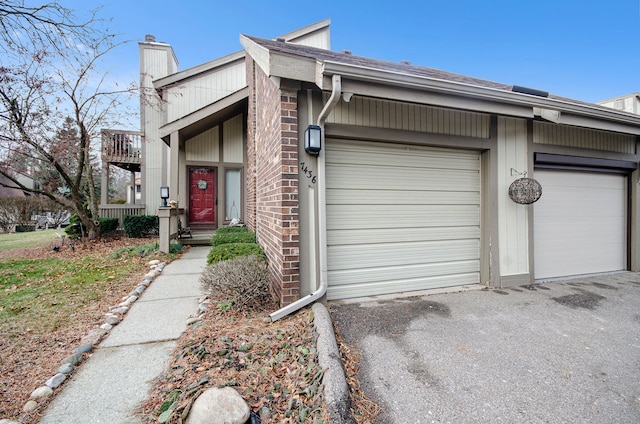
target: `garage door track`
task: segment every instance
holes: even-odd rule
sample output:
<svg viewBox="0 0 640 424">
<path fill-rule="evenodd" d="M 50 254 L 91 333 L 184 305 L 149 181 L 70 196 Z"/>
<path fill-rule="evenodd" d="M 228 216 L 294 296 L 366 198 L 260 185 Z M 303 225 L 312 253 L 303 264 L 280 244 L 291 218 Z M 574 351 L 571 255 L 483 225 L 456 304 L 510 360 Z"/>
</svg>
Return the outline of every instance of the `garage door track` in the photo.
<svg viewBox="0 0 640 424">
<path fill-rule="evenodd" d="M 487 289 L 358 303 L 330 303 L 331 315 L 345 341 L 363 353 L 359 378 L 363 389 L 385 410 L 376 423 L 640 423 L 640 274 L 626 272 L 503 289 Z"/>
</svg>

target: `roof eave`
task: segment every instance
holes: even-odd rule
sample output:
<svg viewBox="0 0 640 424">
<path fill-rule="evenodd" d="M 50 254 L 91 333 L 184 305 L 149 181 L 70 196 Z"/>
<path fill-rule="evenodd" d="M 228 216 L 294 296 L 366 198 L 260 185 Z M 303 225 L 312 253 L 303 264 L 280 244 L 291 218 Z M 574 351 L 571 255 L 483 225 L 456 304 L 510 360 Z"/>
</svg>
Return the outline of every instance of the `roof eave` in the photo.
<svg viewBox="0 0 640 424">
<path fill-rule="evenodd" d="M 209 72 L 236 62 L 244 60 L 246 51 L 242 50 L 211 61 L 196 66 L 170 75 L 153 81 L 154 88 L 159 91 L 164 87 L 176 84 L 204 73 Z"/>
<path fill-rule="evenodd" d="M 625 128 L 614 126 L 606 126 L 611 130 L 619 130 L 640 135 L 640 116 L 629 114 L 623 114 L 616 111 L 567 102 L 559 99 L 547 98 L 457 82 L 442 80 L 386 70 L 377 69 L 331 61 L 323 61 L 321 74 L 322 78 L 317 81 L 318 86 L 324 90 L 330 90 L 330 77 L 335 74 L 341 75 L 343 79 L 343 91 L 349 91 L 349 83 L 344 79 L 409 88 L 418 88 L 435 92 L 463 97 L 469 97 L 480 100 L 501 103 L 519 108 L 513 115 L 527 117 L 534 117 L 533 107 L 557 110 L 564 114 L 575 115 L 613 122 L 620 124 Z M 567 118 L 565 123 L 575 124 L 577 120 Z"/>
</svg>

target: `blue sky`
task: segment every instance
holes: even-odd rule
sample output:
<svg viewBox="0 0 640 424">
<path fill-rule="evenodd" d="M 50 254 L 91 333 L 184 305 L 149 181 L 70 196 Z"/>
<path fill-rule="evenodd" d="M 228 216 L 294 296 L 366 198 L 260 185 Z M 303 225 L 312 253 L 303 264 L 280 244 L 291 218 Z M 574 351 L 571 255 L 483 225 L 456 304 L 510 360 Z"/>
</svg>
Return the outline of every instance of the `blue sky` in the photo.
<svg viewBox="0 0 640 424">
<path fill-rule="evenodd" d="M 353 54 L 391 61 L 409 60 L 412 64 L 436 68 L 504 83 L 522 85 L 581 100 L 595 102 L 640 90 L 640 0 L 540 0 L 536 1 L 498 0 L 348 1 L 228 1 L 108 0 L 104 2 L 81 0 L 60 0 L 65 6 L 80 10 L 102 5 L 101 17 L 112 18 L 111 28 L 133 42 L 121 48 L 109 65 L 113 76 L 138 78 L 138 43 L 147 33 L 173 46 L 182 70 L 241 49 L 239 33 L 271 38 L 330 17 L 332 50 L 350 49 Z"/>
</svg>

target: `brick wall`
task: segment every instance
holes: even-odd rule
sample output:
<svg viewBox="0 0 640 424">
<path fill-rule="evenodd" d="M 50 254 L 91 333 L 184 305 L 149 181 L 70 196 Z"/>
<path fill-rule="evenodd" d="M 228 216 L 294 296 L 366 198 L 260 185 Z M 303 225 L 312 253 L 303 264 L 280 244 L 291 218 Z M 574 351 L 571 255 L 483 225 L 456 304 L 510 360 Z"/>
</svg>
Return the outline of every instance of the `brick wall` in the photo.
<svg viewBox="0 0 640 424">
<path fill-rule="evenodd" d="M 247 64 L 249 88 L 249 111 L 247 135 L 248 139 L 247 153 L 248 157 L 247 172 L 249 179 L 247 186 L 247 195 L 256 198 L 253 204 L 254 212 L 248 210 L 247 219 L 249 227 L 256 230 L 258 241 L 265 252 L 270 270 L 274 278 L 273 288 L 282 306 L 291 303 L 300 297 L 299 253 L 298 171 L 297 90 L 280 89 L 247 57 Z"/>
</svg>

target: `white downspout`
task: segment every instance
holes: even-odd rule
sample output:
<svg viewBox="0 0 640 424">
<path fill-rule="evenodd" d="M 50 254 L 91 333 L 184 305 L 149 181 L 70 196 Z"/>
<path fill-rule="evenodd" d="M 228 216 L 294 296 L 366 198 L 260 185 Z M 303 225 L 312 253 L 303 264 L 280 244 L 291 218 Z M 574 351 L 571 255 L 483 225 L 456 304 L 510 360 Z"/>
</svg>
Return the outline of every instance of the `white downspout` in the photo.
<svg viewBox="0 0 640 424">
<path fill-rule="evenodd" d="M 325 192 L 326 188 L 325 167 L 325 158 L 324 149 L 326 149 L 325 140 L 325 131 L 324 124 L 329 114 L 334 108 L 340 99 L 342 90 L 341 85 L 341 75 L 333 75 L 332 80 L 332 92 L 330 97 L 318 116 L 317 125 L 321 127 L 321 144 L 324 150 L 319 153 L 317 162 L 318 168 L 318 222 L 319 228 L 318 235 L 318 253 L 320 264 L 320 285 L 315 291 L 304 297 L 268 315 L 272 322 L 290 314 L 324 296 L 327 290 L 327 258 L 326 235 L 326 209 Z"/>
</svg>

